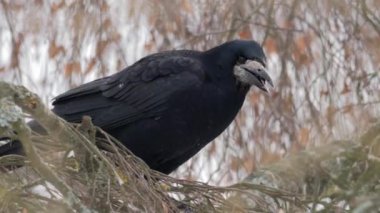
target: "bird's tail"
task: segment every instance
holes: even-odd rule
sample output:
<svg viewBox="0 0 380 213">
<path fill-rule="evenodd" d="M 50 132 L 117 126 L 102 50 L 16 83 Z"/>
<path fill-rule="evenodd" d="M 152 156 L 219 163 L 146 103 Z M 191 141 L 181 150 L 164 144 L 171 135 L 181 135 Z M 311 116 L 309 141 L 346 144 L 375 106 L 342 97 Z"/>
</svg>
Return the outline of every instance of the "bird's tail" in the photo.
<svg viewBox="0 0 380 213">
<path fill-rule="evenodd" d="M 0 157 L 7 155 L 14 154 L 21 155 L 23 154 L 22 147 L 21 143 L 19 141 L 10 139 L 3 137 L 5 138 L 0 138 L 0 141 L 6 143 L 0 146 Z"/>
<path fill-rule="evenodd" d="M 1 137 L 0 135 L 0 143 L 4 145 L 0 145 L 0 157 L 12 154 L 23 155 L 23 151 L 21 143 L 17 140 L 13 140 L 8 137 Z M 46 132 L 45 131 L 36 121 L 32 120 L 33 121 L 28 122 L 28 126 L 35 132 L 44 134 Z"/>
</svg>

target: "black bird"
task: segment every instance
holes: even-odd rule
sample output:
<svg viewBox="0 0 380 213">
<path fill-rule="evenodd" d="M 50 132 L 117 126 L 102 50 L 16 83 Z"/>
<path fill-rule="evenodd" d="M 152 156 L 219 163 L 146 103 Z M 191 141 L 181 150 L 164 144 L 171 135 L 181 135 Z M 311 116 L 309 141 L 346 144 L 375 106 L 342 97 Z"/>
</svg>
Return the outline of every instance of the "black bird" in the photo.
<svg viewBox="0 0 380 213">
<path fill-rule="evenodd" d="M 83 115 L 91 116 L 94 124 L 98 126 L 116 138 L 136 155 L 146 162 L 152 169 L 165 173 L 170 173 L 194 155 L 203 147 L 224 131 L 233 120 L 243 104 L 246 95 L 252 84 L 266 92 L 266 82 L 273 86 L 271 78 L 265 71 L 266 63 L 266 58 L 262 48 L 256 41 L 234 40 L 203 52 L 190 50 L 176 50 L 153 54 L 145 57 L 118 73 L 82 85 L 57 96 L 53 102 L 53 112 L 70 122 L 80 122 Z"/>
</svg>

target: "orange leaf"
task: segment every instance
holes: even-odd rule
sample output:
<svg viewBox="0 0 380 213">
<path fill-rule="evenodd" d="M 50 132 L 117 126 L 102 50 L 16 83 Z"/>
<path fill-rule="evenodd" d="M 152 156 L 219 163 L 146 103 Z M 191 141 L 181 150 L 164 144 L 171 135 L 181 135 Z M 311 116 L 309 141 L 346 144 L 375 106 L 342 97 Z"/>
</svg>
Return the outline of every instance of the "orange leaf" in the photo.
<svg viewBox="0 0 380 213">
<path fill-rule="evenodd" d="M 327 89 L 325 90 L 321 90 L 320 92 L 320 96 L 329 96 L 329 92 L 330 93 Z"/>
<path fill-rule="evenodd" d="M 287 19 L 282 23 L 283 28 L 288 29 L 294 29 L 294 24 L 293 20 Z"/>
<path fill-rule="evenodd" d="M 144 49 L 149 52 L 151 52 L 155 46 L 155 42 L 154 44 L 153 40 L 150 41 L 144 44 Z"/>
<path fill-rule="evenodd" d="M 61 9 L 65 6 L 65 2 L 66 1 L 62 0 L 58 3 L 54 3 L 52 4 L 50 10 L 51 8 L 52 13 L 56 13 L 56 12 Z"/>
<path fill-rule="evenodd" d="M 303 145 L 303 146 L 307 146 L 305 145 L 309 142 L 309 138 L 310 132 L 308 128 L 301 128 L 299 132 L 298 133 L 298 139 L 299 143 Z"/>
<path fill-rule="evenodd" d="M 337 109 L 333 106 L 331 105 L 327 107 L 327 116 L 326 114 L 328 122 L 331 124 L 333 123 L 335 115 L 337 111 Z"/>
<path fill-rule="evenodd" d="M 57 46 L 57 45 L 54 40 L 50 45 L 49 48 L 49 54 L 50 58 L 54 58 L 56 56 L 60 53 L 64 53 L 65 51 L 64 47 L 62 46 Z"/>
<path fill-rule="evenodd" d="M 100 57 L 108 45 L 109 43 L 109 41 L 107 40 L 103 41 L 99 41 L 97 44 L 96 54 L 99 58 Z"/>
<path fill-rule="evenodd" d="M 88 63 L 85 71 L 86 74 L 90 72 L 96 64 L 96 59 L 95 58 L 91 58 L 90 62 Z"/>
<path fill-rule="evenodd" d="M 249 155 L 246 155 L 244 158 L 243 165 L 245 169 L 245 170 L 250 172 L 254 170 L 255 170 L 256 166 L 256 164 L 253 156 Z"/>
<path fill-rule="evenodd" d="M 252 104 L 258 104 L 260 101 L 261 94 L 258 92 L 254 91 L 249 95 L 249 99 Z"/>
<path fill-rule="evenodd" d="M 247 39 L 245 40 L 252 39 L 252 35 L 251 30 L 249 26 L 245 26 L 247 27 L 243 27 L 243 28 L 238 34 L 241 39 Z"/>
<path fill-rule="evenodd" d="M 346 82 L 344 82 L 344 87 L 342 91 L 341 90 L 341 94 L 346 94 L 350 92 L 351 92 L 351 90 Z"/>
<path fill-rule="evenodd" d="M 239 167 L 240 169 L 241 160 L 240 158 L 233 156 L 231 159 L 229 166 L 231 170 L 236 171 L 238 171 Z"/>
<path fill-rule="evenodd" d="M 312 38 L 310 33 L 305 33 L 305 34 L 297 38 L 294 43 L 295 47 L 292 54 L 296 62 L 296 66 L 298 66 L 309 65 L 312 61 L 312 59 L 308 52 L 308 47 L 310 46 L 311 40 Z"/>
<path fill-rule="evenodd" d="M 344 113 L 348 113 L 352 112 L 353 108 L 353 105 L 351 104 L 349 104 L 345 106 L 343 112 Z"/>
<path fill-rule="evenodd" d="M 110 28 L 111 26 L 112 28 L 112 20 L 111 22 L 110 18 L 108 18 L 104 20 L 102 24 L 102 27 L 106 30 Z"/>
<path fill-rule="evenodd" d="M 191 3 L 187 0 L 183 1 L 182 2 L 182 7 L 181 7 L 184 11 L 188 12 L 192 12 L 193 11 L 193 7 Z"/>
<path fill-rule="evenodd" d="M 267 38 L 265 41 L 263 46 L 265 47 L 267 53 L 269 54 L 276 53 L 277 51 L 277 43 L 275 39 L 271 38 Z"/>
<path fill-rule="evenodd" d="M 105 1 L 102 1 L 101 6 L 100 5 L 101 12 L 108 12 L 109 8 L 108 2 L 107 4 Z"/>
<path fill-rule="evenodd" d="M 214 155 L 216 152 L 216 145 L 213 141 L 213 143 L 211 143 L 211 145 L 207 151 L 208 153 L 208 155 Z"/>
<path fill-rule="evenodd" d="M 262 154 L 262 158 L 260 159 L 260 163 L 264 165 L 272 164 L 273 163 L 278 161 L 281 157 L 278 153 L 276 153 L 269 151 L 264 151 Z"/>
<path fill-rule="evenodd" d="M 81 67 L 79 62 L 70 62 L 65 65 L 64 72 L 65 76 L 70 76 L 74 73 L 76 72 L 80 72 L 81 71 Z"/>
</svg>

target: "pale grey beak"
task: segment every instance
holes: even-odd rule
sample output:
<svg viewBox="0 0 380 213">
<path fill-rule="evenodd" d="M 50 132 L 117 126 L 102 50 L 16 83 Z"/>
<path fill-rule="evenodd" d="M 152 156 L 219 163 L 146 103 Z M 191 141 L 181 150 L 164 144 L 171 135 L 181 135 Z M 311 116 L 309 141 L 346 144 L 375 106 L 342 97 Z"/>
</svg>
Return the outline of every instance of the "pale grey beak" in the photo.
<svg viewBox="0 0 380 213">
<path fill-rule="evenodd" d="M 267 74 L 265 66 L 261 63 L 254 60 L 248 60 L 243 64 L 235 65 L 234 69 L 234 73 L 237 79 L 240 81 L 245 84 L 258 86 L 258 88 L 266 92 L 268 92 L 268 87 L 267 89 L 266 83 L 267 83 L 272 87 L 274 87 L 273 82 L 269 75 Z"/>
</svg>

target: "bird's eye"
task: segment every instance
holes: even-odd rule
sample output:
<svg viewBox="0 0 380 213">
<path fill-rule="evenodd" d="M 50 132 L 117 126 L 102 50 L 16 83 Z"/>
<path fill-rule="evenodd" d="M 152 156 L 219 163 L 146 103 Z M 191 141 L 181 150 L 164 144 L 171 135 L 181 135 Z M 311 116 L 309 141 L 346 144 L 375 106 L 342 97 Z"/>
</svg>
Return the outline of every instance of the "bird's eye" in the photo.
<svg viewBox="0 0 380 213">
<path fill-rule="evenodd" d="M 237 64 L 244 64 L 245 63 L 247 59 L 243 57 L 240 56 L 238 59 Z"/>
</svg>

